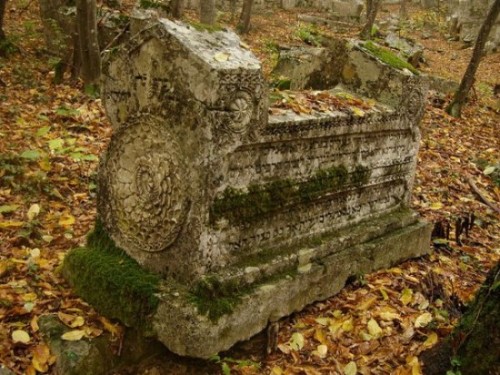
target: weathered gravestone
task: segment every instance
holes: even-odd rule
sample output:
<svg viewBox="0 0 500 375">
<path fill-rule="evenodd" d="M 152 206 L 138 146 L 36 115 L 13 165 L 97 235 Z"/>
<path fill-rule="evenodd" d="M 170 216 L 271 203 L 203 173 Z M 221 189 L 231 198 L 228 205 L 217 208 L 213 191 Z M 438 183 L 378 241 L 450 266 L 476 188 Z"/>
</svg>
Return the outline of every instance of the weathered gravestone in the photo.
<svg viewBox="0 0 500 375">
<path fill-rule="evenodd" d="M 493 0 L 449 0 L 448 9 L 449 14 L 448 19 L 451 36 L 467 43 L 473 43 L 476 39 L 480 28 L 489 10 L 494 2 Z M 500 44 L 500 17 L 498 17 L 489 34 L 488 41 L 485 46 L 485 51 L 489 53 L 498 51 Z"/>
<path fill-rule="evenodd" d="M 238 37 L 230 31 L 211 32 L 199 31 L 190 26 L 160 18 L 136 34 L 129 43 L 109 55 L 103 70 L 103 101 L 115 131 L 99 171 L 99 217 L 113 241 L 145 269 L 162 274 L 154 306 L 146 320 L 149 330 L 175 354 L 206 358 L 256 334 L 268 324 L 338 292 L 350 276 L 367 272 L 429 252 L 430 227 L 407 208 L 414 176 L 419 140 L 418 124 L 422 115 L 426 91 L 418 76 L 391 68 L 352 42 L 347 44 L 338 65 L 338 81 L 365 95 L 370 87 L 385 101 L 361 110 L 354 108 L 301 115 L 286 110 L 281 114 L 268 116 L 268 94 L 259 61 L 240 45 Z M 68 254 L 64 271 L 72 282 L 102 312 L 121 317 L 116 304 L 107 303 L 117 296 L 133 301 L 123 309 L 134 309 L 140 301 L 125 274 L 121 282 L 109 283 L 128 261 L 123 259 L 107 271 L 103 263 L 112 261 L 105 257 L 87 268 L 85 257 Z M 106 289 L 101 301 L 84 291 Z M 109 249 L 109 240 L 95 241 L 95 233 L 92 242 Z M 131 318 L 126 324 L 138 324 Z"/>
</svg>

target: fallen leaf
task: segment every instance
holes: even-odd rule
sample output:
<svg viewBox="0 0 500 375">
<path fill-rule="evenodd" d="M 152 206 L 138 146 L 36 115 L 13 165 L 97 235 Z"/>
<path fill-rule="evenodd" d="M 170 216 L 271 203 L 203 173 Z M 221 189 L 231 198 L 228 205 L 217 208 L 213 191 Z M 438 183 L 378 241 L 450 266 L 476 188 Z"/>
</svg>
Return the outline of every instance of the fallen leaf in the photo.
<svg viewBox="0 0 500 375">
<path fill-rule="evenodd" d="M 24 225 L 24 222 L 16 221 L 1 221 L 0 224 L 0 228 L 7 228 L 16 227 L 20 227 Z"/>
<path fill-rule="evenodd" d="M 84 336 L 85 335 L 85 331 L 83 330 L 74 330 L 64 333 L 61 337 L 61 339 L 68 341 L 77 341 L 81 340 Z"/>
<path fill-rule="evenodd" d="M 66 213 L 62 215 L 59 220 L 59 225 L 63 226 L 64 227 L 70 226 L 74 224 L 76 220 L 75 217 L 68 213 Z"/>
<path fill-rule="evenodd" d="M 32 204 L 29 209 L 27 213 L 27 216 L 30 221 L 37 217 L 40 212 L 40 205 L 38 204 Z"/>
<path fill-rule="evenodd" d="M 423 346 L 427 348 L 430 347 L 434 346 L 437 342 L 438 340 L 438 336 L 435 332 L 431 332 L 428 336 L 426 340 L 423 344 Z"/>
<path fill-rule="evenodd" d="M 229 54 L 231 53 L 223 52 L 219 52 L 214 55 L 214 59 L 217 61 L 222 62 L 228 61 L 231 55 Z"/>
<path fill-rule="evenodd" d="M 31 341 L 30 335 L 26 331 L 22 330 L 17 330 L 13 331 L 11 336 L 14 343 L 18 343 L 27 344 Z"/>
<path fill-rule="evenodd" d="M 350 361 L 344 368 L 344 375 L 356 375 L 357 373 L 357 366 L 355 362 L 354 361 Z"/>
<path fill-rule="evenodd" d="M 383 332 L 381 328 L 375 319 L 371 318 L 367 325 L 367 326 L 369 334 L 373 336 L 374 337 L 379 337 L 382 333 Z"/>
<path fill-rule="evenodd" d="M 112 334 L 112 336 L 120 336 L 122 332 L 120 326 L 116 324 L 112 324 L 107 318 L 103 317 L 99 317 L 99 321 L 103 324 L 105 330 Z"/>
<path fill-rule="evenodd" d="M 305 342 L 304 336 L 300 333 L 299 332 L 295 332 L 292 336 L 289 343 L 291 349 L 296 351 L 300 351 L 304 346 Z"/>
<path fill-rule="evenodd" d="M 328 349 L 327 345 L 322 344 L 317 346 L 316 350 L 311 353 L 321 358 L 325 358 L 327 354 L 328 350 Z"/>
<path fill-rule="evenodd" d="M 48 363 L 51 357 L 49 349 L 47 345 L 42 343 L 36 346 L 33 351 L 32 365 L 37 371 L 43 373 L 47 372 L 49 367 Z"/>
<path fill-rule="evenodd" d="M 417 328 L 421 328 L 427 326 L 432 320 L 432 314 L 428 313 L 430 312 L 426 312 L 417 317 L 417 318 L 415 321 L 414 326 Z"/>
<path fill-rule="evenodd" d="M 413 292 L 411 289 L 407 288 L 404 288 L 401 294 L 400 300 L 403 304 L 404 305 L 408 305 L 412 300 Z"/>
</svg>

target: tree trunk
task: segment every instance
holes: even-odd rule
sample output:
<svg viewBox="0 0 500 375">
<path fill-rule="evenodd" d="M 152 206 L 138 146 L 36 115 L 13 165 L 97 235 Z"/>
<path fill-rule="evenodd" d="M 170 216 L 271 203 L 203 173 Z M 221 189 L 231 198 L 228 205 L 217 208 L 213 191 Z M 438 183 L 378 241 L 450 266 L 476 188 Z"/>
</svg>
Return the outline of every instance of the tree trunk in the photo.
<svg viewBox="0 0 500 375">
<path fill-rule="evenodd" d="M 366 0 L 367 12 L 367 21 L 360 34 L 360 39 L 367 40 L 371 39 L 372 34 L 372 30 L 377 14 L 378 10 L 381 0 Z"/>
<path fill-rule="evenodd" d="M 468 94 L 474 82 L 475 74 L 477 70 L 487 41 L 491 30 L 500 12 L 500 0 L 495 0 L 490 9 L 479 31 L 476 41 L 472 56 L 466 71 L 463 77 L 459 88 L 455 94 L 454 98 L 446 110 L 449 114 L 455 117 L 460 117 L 463 105 L 465 104 Z"/>
<path fill-rule="evenodd" d="M 216 20 L 216 16 L 217 12 L 216 11 L 215 0 L 201 0 L 200 3 L 200 19 L 201 23 L 211 25 L 215 24 Z"/>
<path fill-rule="evenodd" d="M 174 18 L 178 18 L 178 19 L 182 17 L 184 12 L 185 6 L 185 0 L 173 0 L 172 3 L 171 13 Z"/>
<path fill-rule="evenodd" d="M 240 32 L 244 34 L 249 32 L 250 28 L 251 13 L 253 4 L 253 0 L 244 0 L 243 5 L 242 11 L 239 22 L 238 28 Z"/>
<path fill-rule="evenodd" d="M 423 370 L 426 375 L 438 375 L 447 373 L 447 370 L 453 370 L 454 373 L 486 375 L 491 374 L 497 374 L 500 367 L 500 326 L 498 322 L 500 318 L 500 262 L 489 273 L 486 280 L 476 295 L 475 299 L 460 320 L 459 324 L 448 338 L 420 355 L 420 359 L 423 363 Z M 449 369 L 454 366 L 459 368 Z"/>
<path fill-rule="evenodd" d="M 2 56 L 5 54 L 6 44 L 6 36 L 3 30 L 3 23 L 6 5 L 6 0 L 0 0 L 0 56 Z"/>
<path fill-rule="evenodd" d="M 400 20 L 406 20 L 408 15 L 408 11 L 407 8 L 408 4 L 408 0 L 400 0 Z"/>
<path fill-rule="evenodd" d="M 231 22 L 233 21 L 236 13 L 237 4 L 237 0 L 229 0 L 229 5 L 231 17 Z"/>
<path fill-rule="evenodd" d="M 77 0 L 77 27 L 80 45 L 81 71 L 82 78 L 86 87 L 93 90 L 98 87 L 101 72 L 100 61 L 100 55 L 97 31 L 96 8 L 96 4 L 95 0 Z"/>
</svg>

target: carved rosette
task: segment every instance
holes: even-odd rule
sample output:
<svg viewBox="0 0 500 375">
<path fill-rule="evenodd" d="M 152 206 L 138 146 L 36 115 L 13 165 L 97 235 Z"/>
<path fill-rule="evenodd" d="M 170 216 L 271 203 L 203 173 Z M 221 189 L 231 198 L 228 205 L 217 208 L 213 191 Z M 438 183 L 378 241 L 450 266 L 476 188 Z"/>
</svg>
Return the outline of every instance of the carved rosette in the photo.
<svg viewBox="0 0 500 375">
<path fill-rule="evenodd" d="M 411 88 L 409 93 L 404 96 L 402 103 L 403 116 L 405 120 L 412 124 L 418 125 L 423 117 L 425 109 L 425 96 L 423 92 L 418 88 Z"/>
<path fill-rule="evenodd" d="M 234 95 L 233 100 L 229 103 L 228 107 L 231 117 L 231 121 L 225 126 L 228 131 L 232 133 L 238 134 L 242 134 L 246 133 L 250 124 L 253 115 L 254 107 L 251 96 L 247 92 L 241 91 Z"/>
<path fill-rule="evenodd" d="M 185 181 L 181 177 L 182 172 L 179 148 L 161 121 L 147 117 L 122 128 L 113 136 L 106 155 L 101 164 L 99 180 L 100 198 L 98 205 L 99 213 L 108 231 L 117 244 L 132 256 L 139 252 L 157 252 L 164 251 L 176 241 L 186 217 L 188 208 L 185 185 Z"/>
</svg>

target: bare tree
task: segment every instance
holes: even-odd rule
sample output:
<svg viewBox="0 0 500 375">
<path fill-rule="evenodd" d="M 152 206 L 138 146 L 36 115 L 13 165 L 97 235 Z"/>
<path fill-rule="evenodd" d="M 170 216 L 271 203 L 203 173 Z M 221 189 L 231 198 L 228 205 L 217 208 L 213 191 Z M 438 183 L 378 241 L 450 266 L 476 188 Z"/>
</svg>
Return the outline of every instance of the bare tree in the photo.
<svg viewBox="0 0 500 375">
<path fill-rule="evenodd" d="M 79 37 L 79 41 L 81 64 L 81 75 L 86 88 L 95 88 L 98 86 L 101 72 L 100 61 L 100 54 L 97 31 L 96 4 L 96 0 L 77 0 L 77 28 Z"/>
<path fill-rule="evenodd" d="M 229 0 L 229 5 L 231 17 L 231 22 L 233 21 L 236 13 L 237 4 L 237 0 Z"/>
<path fill-rule="evenodd" d="M 248 33 L 250 29 L 250 22 L 253 3 L 253 0 L 244 0 L 243 5 L 242 11 L 239 22 L 238 29 L 239 29 L 241 33 Z"/>
<path fill-rule="evenodd" d="M 471 59 L 462 79 L 461 83 L 452 101 L 446 109 L 449 114 L 455 117 L 460 117 L 463 105 L 465 104 L 468 94 L 474 82 L 474 77 L 479 66 L 482 55 L 491 30 L 500 12 L 500 0 L 495 0 L 490 9 L 479 31 Z"/>
<path fill-rule="evenodd" d="M 206 24 L 211 25 L 215 24 L 216 20 L 217 10 L 216 12 L 215 0 L 204 0 L 200 1 L 200 22 Z"/>
<path fill-rule="evenodd" d="M 173 0 L 171 4 L 171 12 L 173 17 L 176 18 L 181 18 L 183 15 L 185 7 L 185 0 Z"/>
<path fill-rule="evenodd" d="M 5 11 L 6 5 L 6 1 L 8 0 L 0 0 L 0 56 L 2 56 L 5 54 L 6 50 L 7 39 L 5 34 L 3 30 L 3 22 Z"/>
<path fill-rule="evenodd" d="M 408 0 L 400 0 L 400 20 L 404 20 L 407 18 L 408 14 L 408 10 L 407 8 L 408 4 Z"/>
<path fill-rule="evenodd" d="M 377 14 L 381 1 L 382 0 L 366 0 L 367 16 L 367 20 L 360 34 L 360 39 L 366 40 L 371 39 L 372 34 L 372 30 Z"/>
</svg>

